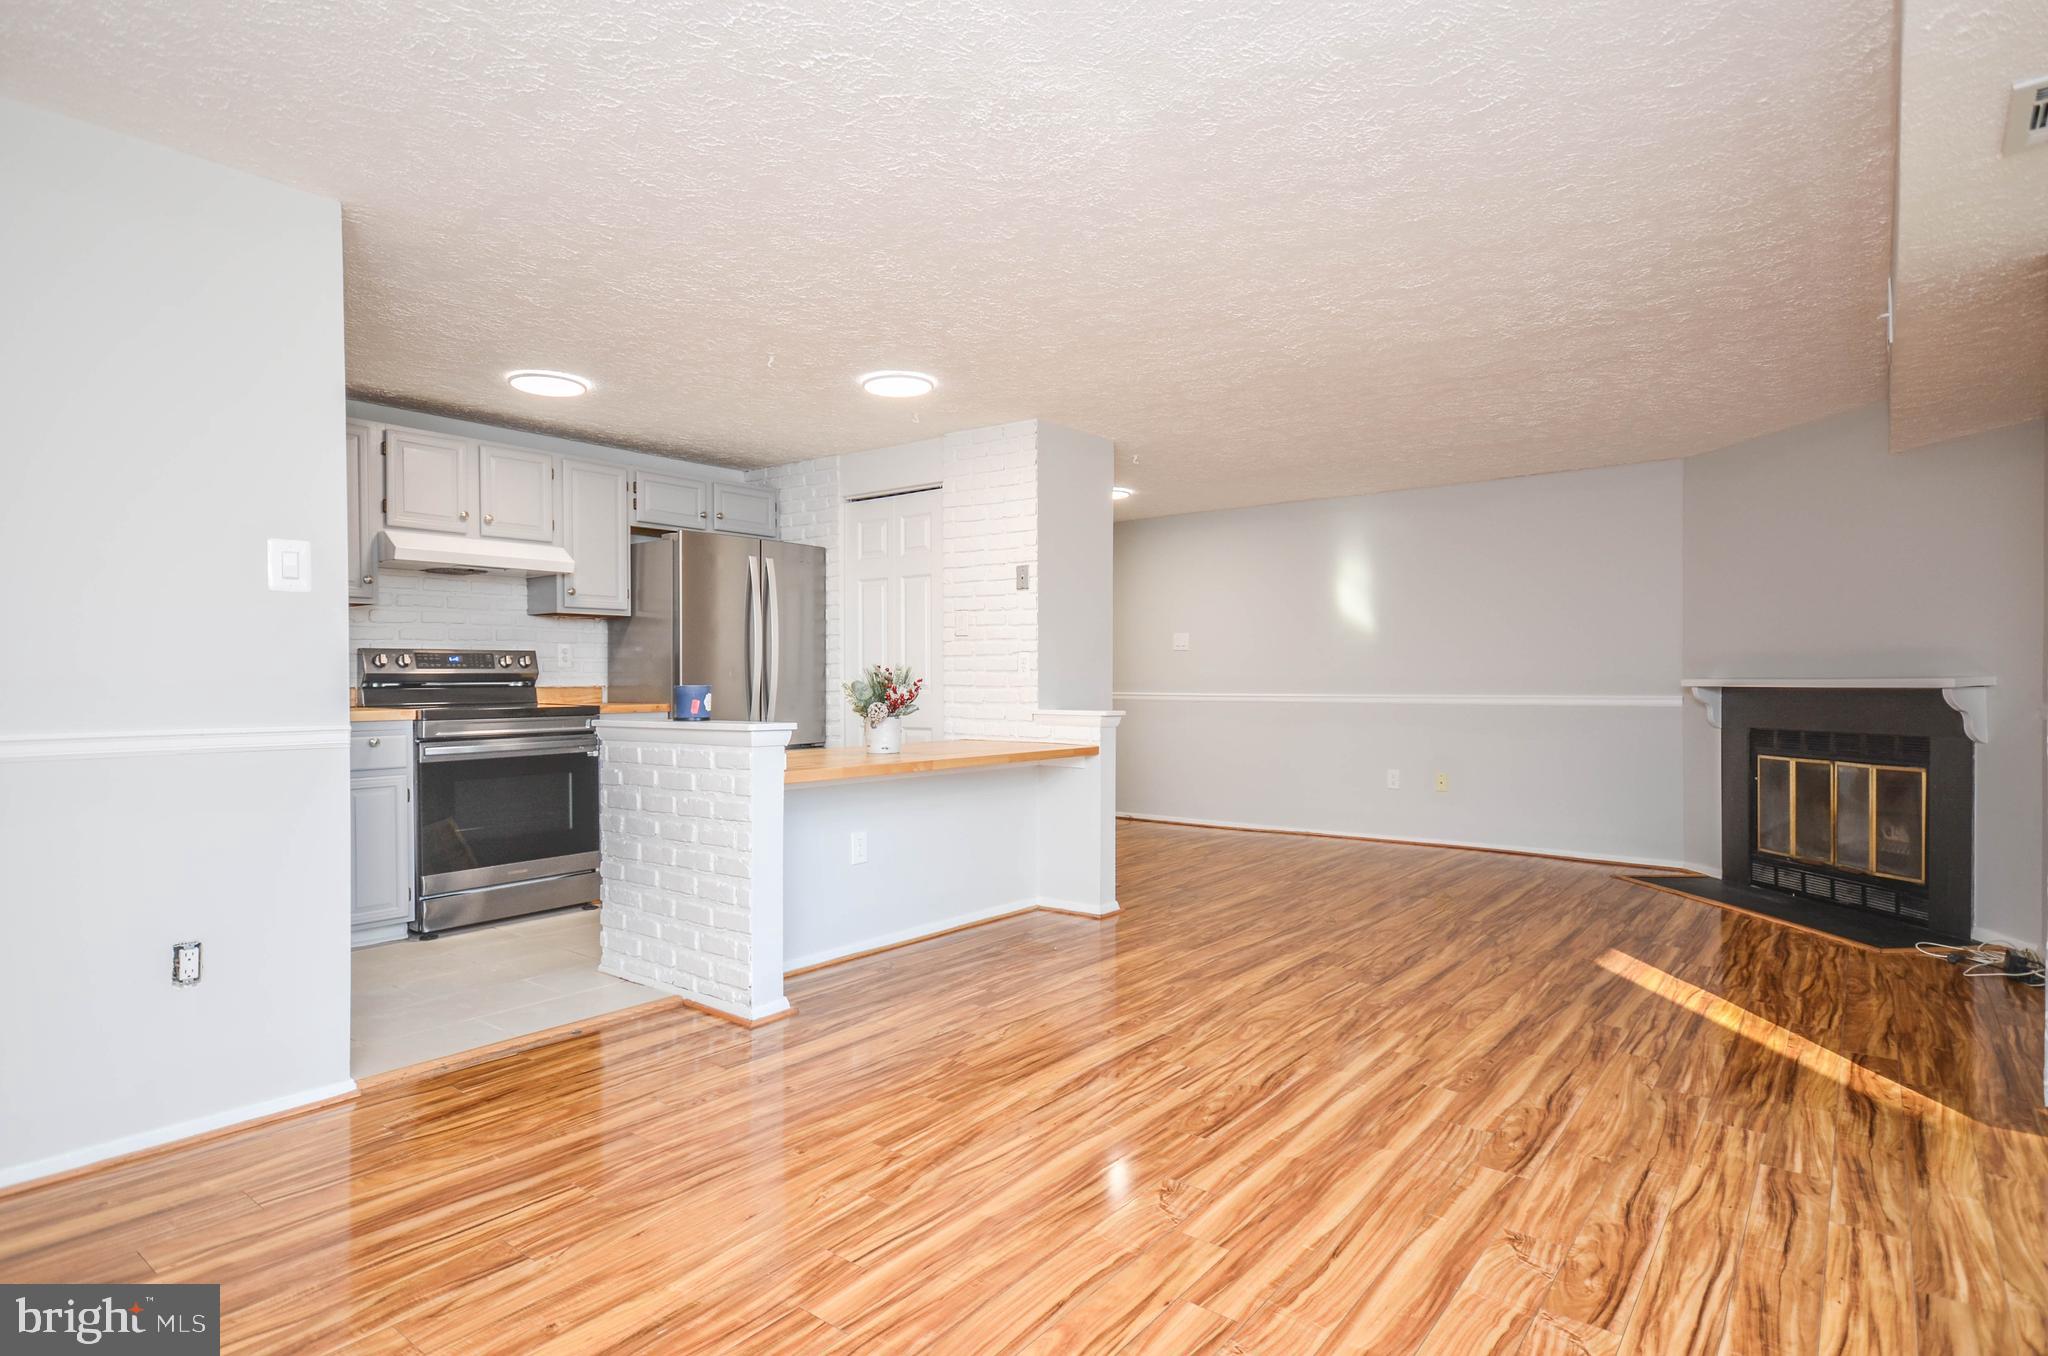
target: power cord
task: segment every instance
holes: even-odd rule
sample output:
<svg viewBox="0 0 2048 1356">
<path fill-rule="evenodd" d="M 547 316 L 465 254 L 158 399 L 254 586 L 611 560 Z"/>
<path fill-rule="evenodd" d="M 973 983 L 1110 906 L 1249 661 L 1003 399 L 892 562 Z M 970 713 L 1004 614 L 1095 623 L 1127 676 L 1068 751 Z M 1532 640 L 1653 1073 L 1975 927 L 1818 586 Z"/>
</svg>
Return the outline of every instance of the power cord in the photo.
<svg viewBox="0 0 2048 1356">
<path fill-rule="evenodd" d="M 2048 978 L 2040 961 L 2018 948 L 1978 945 L 1954 946 L 1922 941 L 1916 944 L 1916 950 L 1923 954 L 1966 967 L 1962 974 L 1967 978 L 1994 977 L 2011 979 L 2033 987 L 2042 987 Z"/>
</svg>

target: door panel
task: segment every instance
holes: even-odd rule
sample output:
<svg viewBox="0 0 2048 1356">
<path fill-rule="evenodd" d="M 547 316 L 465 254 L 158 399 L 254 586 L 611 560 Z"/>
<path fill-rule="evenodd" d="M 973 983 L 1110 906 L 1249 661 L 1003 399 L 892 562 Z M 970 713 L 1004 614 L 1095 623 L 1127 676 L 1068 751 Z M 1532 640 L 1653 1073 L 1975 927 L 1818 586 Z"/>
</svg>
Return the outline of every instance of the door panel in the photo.
<svg viewBox="0 0 2048 1356">
<path fill-rule="evenodd" d="M 551 543 L 555 537 L 555 458 L 548 453 L 483 444 L 478 449 L 481 509 L 481 536 Z"/>
<path fill-rule="evenodd" d="M 796 722 L 792 745 L 820 744 L 825 739 L 825 565 L 824 552 L 819 548 L 771 541 L 760 544 L 765 578 L 770 584 L 771 616 L 775 646 L 769 672 L 770 702 L 765 720 Z"/>
<path fill-rule="evenodd" d="M 754 638 L 750 588 L 758 589 L 758 543 L 748 539 L 697 533 L 678 533 L 674 539 L 677 555 L 677 683 L 711 685 L 714 718 L 734 720 L 759 719 L 749 697 L 752 691 L 751 646 Z"/>
<path fill-rule="evenodd" d="M 720 482 L 712 485 L 713 524 L 716 530 L 762 536 L 772 536 L 775 530 L 774 513 L 774 497 L 771 492 L 751 487 Z"/>
<path fill-rule="evenodd" d="M 352 924 L 358 925 L 401 920 L 411 916 L 412 865 L 404 848 L 413 835 L 405 774 L 376 777 L 358 777 L 351 782 L 352 873 Z"/>
<path fill-rule="evenodd" d="M 402 429 L 386 429 L 384 441 L 386 521 L 389 526 L 476 536 L 477 491 L 475 445 L 463 439 Z"/>
<path fill-rule="evenodd" d="M 710 526 L 706 481 L 643 472 L 636 472 L 634 499 L 633 523 L 639 526 L 688 530 L 704 530 Z"/>
<path fill-rule="evenodd" d="M 349 420 L 346 425 L 348 508 L 348 592 L 351 603 L 375 602 L 376 536 L 382 525 L 382 464 L 373 427 L 364 423 Z"/>
<path fill-rule="evenodd" d="M 875 663 L 908 668 L 926 682 L 916 712 L 904 718 L 904 739 L 922 741 L 943 738 L 944 718 L 940 526 L 940 490 L 930 490 L 849 504 L 845 532 L 851 546 L 844 585 L 845 639 L 849 679 Z M 861 721 L 838 701 L 845 741 L 858 744 L 865 736 Z"/>
<path fill-rule="evenodd" d="M 561 463 L 563 545 L 574 558 L 575 568 L 564 584 L 560 607 L 562 612 L 624 614 L 629 611 L 630 545 L 627 524 L 627 471 L 616 466 L 564 458 Z"/>
</svg>

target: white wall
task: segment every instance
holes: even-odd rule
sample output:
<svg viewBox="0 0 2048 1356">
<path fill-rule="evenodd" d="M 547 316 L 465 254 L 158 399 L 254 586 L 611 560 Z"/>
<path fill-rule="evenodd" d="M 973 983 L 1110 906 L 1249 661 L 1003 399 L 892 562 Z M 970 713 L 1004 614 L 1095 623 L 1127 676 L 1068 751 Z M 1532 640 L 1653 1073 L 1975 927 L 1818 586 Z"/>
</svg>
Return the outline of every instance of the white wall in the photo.
<svg viewBox="0 0 2048 1356">
<path fill-rule="evenodd" d="M 1040 421 L 1037 429 L 1039 704 L 1053 709 L 1104 710 L 1109 706 L 1113 681 L 1113 515 L 1112 511 L 1113 445 L 1109 440 Z"/>
<path fill-rule="evenodd" d="M 1975 917 L 1980 934 L 2039 945 L 2042 935 L 2042 730 L 2044 571 L 2043 425 L 2037 422 L 1901 455 L 1888 452 L 1885 413 L 1877 407 L 1685 460 L 1683 645 L 1687 675 L 1861 676 L 1989 673 L 2000 685 L 1991 693 L 1990 740 L 1976 750 L 1977 804 Z M 1718 734 L 1695 704 L 1686 712 L 1686 835 L 1689 855 L 1710 862 L 1720 856 Z"/>
<path fill-rule="evenodd" d="M 73 121 L 1 101 L 0 366 L 9 373 L 8 493 L 0 502 L 0 561 L 9 580 L 6 629 L 14 661 L 0 668 L 0 858 L 9 865 L 5 909 L 12 965 L 0 990 L 0 1181 L 20 1179 L 348 1087 L 348 827 L 345 683 L 333 657 L 345 645 L 343 391 L 340 221 L 338 205 Z M 265 540 L 273 536 L 311 542 L 312 591 L 272 593 L 265 584 Z M 204 981 L 182 991 L 169 984 L 171 943 L 204 942 Z"/>
<path fill-rule="evenodd" d="M 1126 813 L 1668 862 L 1679 860 L 1679 465 L 1659 463 L 1472 485 L 1126 522 L 1115 528 L 1116 703 L 1128 711 L 1122 730 L 1118 809 Z M 1449 774 L 1448 792 L 1432 790 L 1435 773 Z M 1401 788 L 1386 787 L 1388 769 L 1401 771 Z M 1306 693 L 1312 700 L 1257 700 Z"/>
</svg>

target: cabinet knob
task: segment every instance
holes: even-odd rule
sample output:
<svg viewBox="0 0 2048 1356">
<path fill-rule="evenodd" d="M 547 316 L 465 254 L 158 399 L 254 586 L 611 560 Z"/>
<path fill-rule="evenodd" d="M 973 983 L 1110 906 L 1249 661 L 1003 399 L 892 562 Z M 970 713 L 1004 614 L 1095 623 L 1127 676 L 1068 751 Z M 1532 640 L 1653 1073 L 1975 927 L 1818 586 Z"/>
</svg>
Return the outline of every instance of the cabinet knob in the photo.
<svg viewBox="0 0 2048 1356">
<path fill-rule="evenodd" d="M 574 596 L 576 593 L 576 588 L 573 586 L 569 586 L 566 591 L 569 596 Z"/>
<path fill-rule="evenodd" d="M 365 585 L 369 585 L 373 583 L 373 576 L 367 574 L 362 577 L 361 582 Z"/>
<path fill-rule="evenodd" d="M 486 513 L 483 520 L 485 524 L 490 524 L 494 523 L 494 514 Z"/>
<path fill-rule="evenodd" d="M 726 516 L 723 511 L 718 511 L 715 517 L 719 520 L 723 520 Z"/>
<path fill-rule="evenodd" d="M 462 521 L 467 521 L 470 516 L 469 510 L 462 510 L 459 514 L 459 519 Z"/>
<path fill-rule="evenodd" d="M 381 745 L 381 737 L 369 737 L 366 742 L 369 747 L 377 747 Z"/>
<path fill-rule="evenodd" d="M 702 519 L 706 518 L 708 515 L 706 511 L 700 510 L 699 516 L 701 520 Z"/>
</svg>

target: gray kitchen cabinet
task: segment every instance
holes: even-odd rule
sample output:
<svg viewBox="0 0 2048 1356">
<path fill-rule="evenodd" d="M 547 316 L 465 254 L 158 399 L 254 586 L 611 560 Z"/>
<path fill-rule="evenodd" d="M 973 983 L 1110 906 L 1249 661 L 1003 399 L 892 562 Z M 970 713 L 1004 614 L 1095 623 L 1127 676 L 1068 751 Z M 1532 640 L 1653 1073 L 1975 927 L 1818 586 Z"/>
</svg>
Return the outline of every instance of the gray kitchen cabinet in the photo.
<svg viewBox="0 0 2048 1356">
<path fill-rule="evenodd" d="M 768 537 L 775 536 L 775 500 L 772 491 L 745 485 L 717 482 L 712 487 L 713 530 Z"/>
<path fill-rule="evenodd" d="M 477 453 L 479 476 L 480 517 L 477 522 L 481 536 L 526 541 L 553 542 L 557 529 L 556 498 L 556 458 L 551 454 L 520 448 L 480 443 Z"/>
<path fill-rule="evenodd" d="M 644 471 L 636 471 L 632 497 L 632 522 L 634 526 L 663 529 L 704 530 L 711 526 L 708 487 L 706 480 Z"/>
<path fill-rule="evenodd" d="M 478 488 L 476 444 L 465 439 L 392 427 L 384 433 L 384 524 L 389 526 L 474 536 L 478 535 Z"/>
<path fill-rule="evenodd" d="M 412 915 L 415 877 L 412 776 L 409 757 L 400 769 L 378 768 L 355 772 L 351 778 L 351 930 L 356 944 L 401 937 Z M 410 732 L 404 723 L 396 723 L 397 733 L 354 735 L 355 764 L 362 764 L 361 752 L 375 742 L 397 741 L 395 747 L 409 748 Z"/>
<path fill-rule="evenodd" d="M 529 612 L 539 614 L 630 615 L 629 489 L 632 473 L 625 467 L 564 457 L 558 465 L 561 501 L 559 542 L 576 561 L 571 575 L 529 575 Z"/>
<path fill-rule="evenodd" d="M 382 464 L 376 429 L 365 422 L 350 420 L 346 426 L 347 490 L 348 497 L 347 542 L 348 597 L 351 604 L 373 603 L 376 597 L 376 535 L 382 525 Z"/>
</svg>

